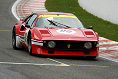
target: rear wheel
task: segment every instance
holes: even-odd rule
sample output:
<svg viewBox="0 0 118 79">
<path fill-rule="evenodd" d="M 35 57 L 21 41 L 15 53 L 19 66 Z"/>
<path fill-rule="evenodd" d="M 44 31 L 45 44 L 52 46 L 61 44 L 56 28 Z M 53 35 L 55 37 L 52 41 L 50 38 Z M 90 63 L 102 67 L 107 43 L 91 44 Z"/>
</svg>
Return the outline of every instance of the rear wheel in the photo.
<svg viewBox="0 0 118 79">
<path fill-rule="evenodd" d="M 12 35 L 12 46 L 14 49 L 18 49 L 16 46 L 16 28 L 13 28 Z"/>
</svg>

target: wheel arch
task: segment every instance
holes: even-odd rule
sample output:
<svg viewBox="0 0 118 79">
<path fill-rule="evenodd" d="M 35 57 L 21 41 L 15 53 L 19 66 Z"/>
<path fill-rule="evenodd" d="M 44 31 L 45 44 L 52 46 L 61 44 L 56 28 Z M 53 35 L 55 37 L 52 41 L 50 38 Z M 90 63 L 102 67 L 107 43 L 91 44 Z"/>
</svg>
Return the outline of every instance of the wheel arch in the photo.
<svg viewBox="0 0 118 79">
<path fill-rule="evenodd" d="M 14 29 L 15 27 L 16 31 L 16 34 L 19 34 L 20 29 L 21 28 L 17 26 L 19 25 L 16 25 L 12 28 Z"/>
<path fill-rule="evenodd" d="M 30 29 L 28 33 L 28 35 L 31 34 L 31 38 L 32 40 L 34 36 L 33 32 L 34 34 L 33 29 Z"/>
</svg>

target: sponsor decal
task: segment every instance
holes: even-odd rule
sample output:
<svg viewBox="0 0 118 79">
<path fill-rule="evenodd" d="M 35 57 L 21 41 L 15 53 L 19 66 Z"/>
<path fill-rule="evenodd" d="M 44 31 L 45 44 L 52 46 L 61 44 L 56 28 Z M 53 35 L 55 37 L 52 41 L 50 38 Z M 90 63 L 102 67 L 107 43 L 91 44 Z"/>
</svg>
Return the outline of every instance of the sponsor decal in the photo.
<svg viewBox="0 0 118 79">
<path fill-rule="evenodd" d="M 67 44 L 67 46 L 69 49 L 71 45 L 69 44 Z"/>
<path fill-rule="evenodd" d="M 77 33 L 73 30 L 65 29 L 59 29 L 55 31 L 59 32 L 58 33 L 71 34 Z"/>
</svg>

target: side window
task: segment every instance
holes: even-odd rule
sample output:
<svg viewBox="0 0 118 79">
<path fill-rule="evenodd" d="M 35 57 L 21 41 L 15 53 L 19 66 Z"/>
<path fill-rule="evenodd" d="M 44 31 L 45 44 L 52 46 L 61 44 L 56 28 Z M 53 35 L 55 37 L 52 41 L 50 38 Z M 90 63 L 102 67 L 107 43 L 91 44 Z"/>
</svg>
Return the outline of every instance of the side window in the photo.
<svg viewBox="0 0 118 79">
<path fill-rule="evenodd" d="M 30 25 L 31 29 L 32 28 L 36 19 L 37 15 L 36 14 L 32 14 L 34 15 L 29 16 L 24 22 L 29 25 Z"/>
<path fill-rule="evenodd" d="M 35 13 L 30 19 L 28 22 L 28 25 L 32 26 L 30 27 L 32 28 L 37 16 Z"/>
<path fill-rule="evenodd" d="M 31 16 L 27 17 L 29 18 L 26 18 L 24 22 L 27 24 L 28 24 L 29 19 L 30 21 Z"/>
</svg>

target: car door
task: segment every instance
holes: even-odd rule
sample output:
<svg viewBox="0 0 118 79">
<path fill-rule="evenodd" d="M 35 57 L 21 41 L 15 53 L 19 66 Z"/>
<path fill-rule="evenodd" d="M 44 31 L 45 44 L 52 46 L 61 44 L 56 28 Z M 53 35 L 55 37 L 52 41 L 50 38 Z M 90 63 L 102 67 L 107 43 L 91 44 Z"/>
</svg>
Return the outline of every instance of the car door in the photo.
<svg viewBox="0 0 118 79">
<path fill-rule="evenodd" d="M 27 42 L 27 36 L 30 29 L 33 28 L 34 23 L 37 17 L 37 15 L 35 14 L 30 15 L 28 18 L 25 19 L 20 29 L 20 33 L 19 33 L 21 38 L 21 42 L 26 44 Z"/>
</svg>

